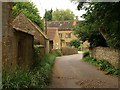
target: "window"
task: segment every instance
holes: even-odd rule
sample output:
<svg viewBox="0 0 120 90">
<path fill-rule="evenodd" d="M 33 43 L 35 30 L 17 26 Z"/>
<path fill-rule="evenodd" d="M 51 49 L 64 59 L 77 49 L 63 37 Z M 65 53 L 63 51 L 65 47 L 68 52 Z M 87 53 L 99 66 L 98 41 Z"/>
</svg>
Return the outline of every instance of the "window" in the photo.
<svg viewBox="0 0 120 90">
<path fill-rule="evenodd" d="M 70 46 L 70 42 L 66 42 L 66 46 Z"/>
<path fill-rule="evenodd" d="M 62 38 L 62 33 L 59 33 L 59 37 Z"/>
<path fill-rule="evenodd" d="M 66 33 L 66 38 L 71 38 L 71 33 Z"/>
</svg>

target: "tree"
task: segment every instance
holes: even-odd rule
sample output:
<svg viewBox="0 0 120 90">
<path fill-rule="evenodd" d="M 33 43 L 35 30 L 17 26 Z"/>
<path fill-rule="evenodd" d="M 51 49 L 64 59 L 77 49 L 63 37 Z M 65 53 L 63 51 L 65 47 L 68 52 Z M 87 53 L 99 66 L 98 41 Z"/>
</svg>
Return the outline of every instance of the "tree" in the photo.
<svg viewBox="0 0 120 90">
<path fill-rule="evenodd" d="M 47 11 L 46 10 L 44 17 L 44 19 L 45 17 L 47 21 L 51 21 L 52 19 L 52 14 L 53 10 L 52 9 Z"/>
<path fill-rule="evenodd" d="M 55 9 L 57 10 L 53 12 L 52 15 L 52 19 L 53 21 L 57 21 L 70 20 L 74 20 L 74 16 L 73 12 L 68 9 L 64 10 Z"/>
<path fill-rule="evenodd" d="M 71 41 L 70 42 L 70 46 L 75 46 L 75 48 L 78 48 L 80 45 L 80 41 L 76 39 Z"/>
<path fill-rule="evenodd" d="M 120 7 L 120 2 L 108 2 L 104 3 L 98 2 L 91 2 L 89 3 L 89 7 L 84 7 L 84 3 L 87 3 L 85 2 L 79 2 L 78 7 L 79 10 L 85 8 L 85 10 L 88 12 L 82 16 L 85 18 L 85 24 L 82 26 L 91 32 L 96 31 L 100 33 L 101 33 L 101 34 L 107 42 L 110 48 L 111 47 L 116 48 L 120 48 L 120 34 L 119 36 L 120 30 L 119 31 L 120 25 L 120 15 L 119 11 Z"/>
<path fill-rule="evenodd" d="M 105 39 L 99 31 L 96 31 L 92 30 L 94 31 L 89 31 L 88 27 L 84 27 L 85 21 L 81 21 L 83 22 L 78 22 L 78 25 L 74 27 L 74 32 L 79 39 L 84 42 L 84 41 L 88 40 L 89 43 L 90 41 L 90 48 L 93 48 L 99 46 L 107 47 L 108 45 Z"/>
<path fill-rule="evenodd" d="M 31 20 L 31 21 L 35 23 L 43 30 L 44 25 L 43 21 L 39 15 L 39 12 L 35 5 L 31 2 L 14 2 L 13 9 L 12 7 L 13 12 L 12 10 L 12 14 L 15 18 L 16 15 L 22 11 L 25 15 L 25 16 Z"/>
</svg>

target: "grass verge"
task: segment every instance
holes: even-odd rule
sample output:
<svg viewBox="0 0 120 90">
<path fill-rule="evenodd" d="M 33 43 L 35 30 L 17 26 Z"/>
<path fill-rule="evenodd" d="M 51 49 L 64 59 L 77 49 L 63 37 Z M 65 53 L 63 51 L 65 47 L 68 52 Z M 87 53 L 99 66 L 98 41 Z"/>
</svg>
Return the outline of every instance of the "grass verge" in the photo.
<svg viewBox="0 0 120 90">
<path fill-rule="evenodd" d="M 37 59 L 38 61 L 34 64 L 34 68 L 30 70 L 26 70 L 19 68 L 13 73 L 9 72 L 4 72 L 3 70 L 3 78 L 2 83 L 3 81 L 2 85 L 3 83 L 3 89 L 14 88 L 46 88 L 49 83 L 50 83 L 51 79 L 51 75 L 52 67 L 54 63 L 55 58 L 56 56 L 52 53 L 48 53 L 50 54 L 46 54 L 41 61 L 38 57 Z"/>
<path fill-rule="evenodd" d="M 98 69 L 106 72 L 106 74 L 117 75 L 115 76 L 120 76 L 120 68 L 116 68 L 113 66 L 107 61 L 103 59 L 104 60 L 98 60 L 95 58 L 93 58 L 89 56 L 89 52 L 87 51 L 88 52 L 84 52 L 83 56 L 83 60 L 90 63 L 91 64 L 92 64 L 98 67 Z"/>
</svg>

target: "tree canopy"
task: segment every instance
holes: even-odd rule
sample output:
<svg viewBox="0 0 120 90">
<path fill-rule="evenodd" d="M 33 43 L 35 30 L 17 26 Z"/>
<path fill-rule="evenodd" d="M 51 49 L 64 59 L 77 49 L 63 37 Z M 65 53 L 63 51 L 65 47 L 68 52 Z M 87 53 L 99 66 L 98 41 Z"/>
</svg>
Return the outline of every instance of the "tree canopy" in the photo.
<svg viewBox="0 0 120 90">
<path fill-rule="evenodd" d="M 14 2 L 13 8 L 12 9 L 13 11 L 12 12 L 13 16 L 16 16 L 18 13 L 23 12 L 27 18 L 29 18 L 32 22 L 36 23 L 43 31 L 44 24 L 43 21 L 39 15 L 39 12 L 35 5 L 31 2 L 27 1 L 29 2 Z"/>
<path fill-rule="evenodd" d="M 70 20 L 74 20 L 74 16 L 73 12 L 68 9 L 64 10 L 60 9 L 62 10 L 56 9 L 57 10 L 53 12 L 52 15 L 52 19 L 53 21 L 57 21 Z"/>
<path fill-rule="evenodd" d="M 77 39 L 73 40 L 70 41 L 70 46 L 74 46 L 75 48 L 79 48 L 80 44 L 80 41 Z"/>
<path fill-rule="evenodd" d="M 79 4 L 78 3 L 78 8 L 79 10 L 84 8 L 87 12 L 87 13 L 82 16 L 85 18 L 84 24 L 81 26 L 81 30 L 85 31 L 89 34 L 93 32 L 99 32 L 97 33 L 93 33 L 94 35 L 100 33 L 107 42 L 108 46 L 111 47 L 116 48 L 120 48 L 120 29 L 119 31 L 120 27 L 120 15 L 119 11 L 120 7 L 120 2 L 91 2 L 89 3 L 89 7 L 85 7 L 84 4 L 85 3 L 87 2 L 78 2 Z M 99 43 L 99 44 L 103 42 L 102 41 L 100 42 Z M 95 37 L 91 38 L 94 39 L 94 38 Z"/>
<path fill-rule="evenodd" d="M 45 17 L 47 21 L 51 21 L 52 19 L 52 14 L 53 10 L 52 9 L 47 11 L 46 10 L 44 17 L 44 19 Z"/>
</svg>

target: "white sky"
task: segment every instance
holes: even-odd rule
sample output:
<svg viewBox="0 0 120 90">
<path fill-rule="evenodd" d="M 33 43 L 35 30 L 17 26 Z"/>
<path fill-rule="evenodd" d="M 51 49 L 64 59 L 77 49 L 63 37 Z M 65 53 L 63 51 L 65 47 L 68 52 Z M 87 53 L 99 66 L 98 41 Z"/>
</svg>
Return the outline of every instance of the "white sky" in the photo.
<svg viewBox="0 0 120 90">
<path fill-rule="evenodd" d="M 85 11 L 84 10 L 78 11 L 77 8 L 77 4 L 71 3 L 71 1 L 69 0 L 31 0 L 36 6 L 38 9 L 40 13 L 40 16 L 43 17 L 45 13 L 45 9 L 49 10 L 53 9 L 51 10 L 62 9 L 70 9 L 72 11 L 74 11 L 72 12 L 76 15 L 74 16 L 78 16 L 80 21 L 81 20 L 83 19 L 79 17 L 81 16 L 81 15 L 85 13 Z"/>
</svg>

